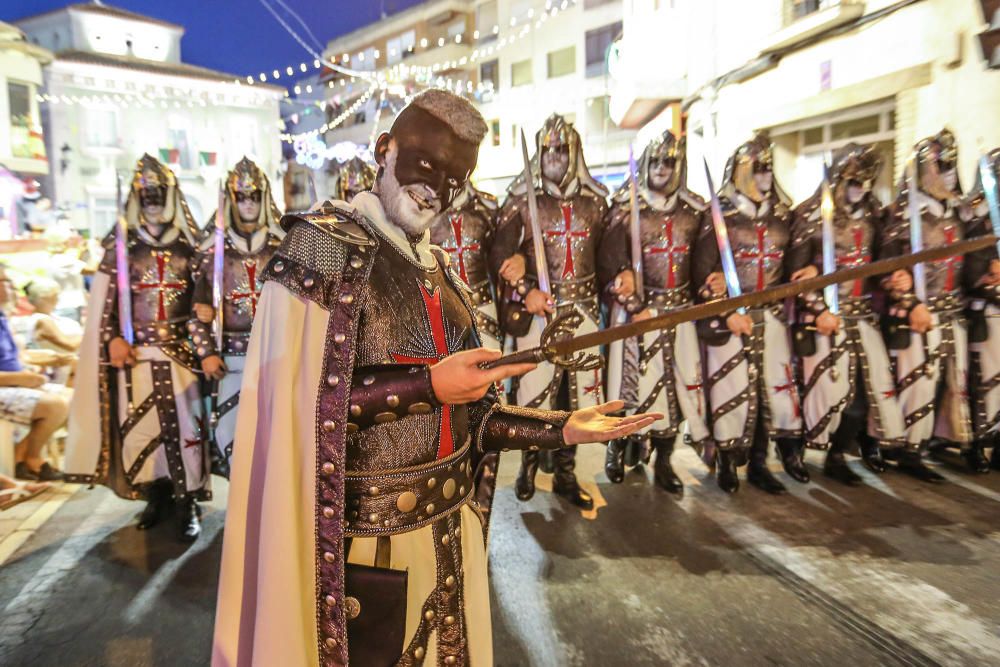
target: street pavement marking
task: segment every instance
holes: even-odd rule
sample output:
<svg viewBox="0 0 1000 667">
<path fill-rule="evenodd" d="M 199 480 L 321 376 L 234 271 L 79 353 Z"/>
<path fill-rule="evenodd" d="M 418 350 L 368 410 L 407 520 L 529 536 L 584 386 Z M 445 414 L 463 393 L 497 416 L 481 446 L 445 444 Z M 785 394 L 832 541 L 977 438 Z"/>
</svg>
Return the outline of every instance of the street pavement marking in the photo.
<svg viewBox="0 0 1000 667">
<path fill-rule="evenodd" d="M 0 567 L 8 560 L 37 532 L 80 487 L 80 485 L 72 484 L 66 484 L 59 487 L 54 487 L 47 493 L 48 497 L 41 505 L 8 535 L 0 541 Z"/>
</svg>

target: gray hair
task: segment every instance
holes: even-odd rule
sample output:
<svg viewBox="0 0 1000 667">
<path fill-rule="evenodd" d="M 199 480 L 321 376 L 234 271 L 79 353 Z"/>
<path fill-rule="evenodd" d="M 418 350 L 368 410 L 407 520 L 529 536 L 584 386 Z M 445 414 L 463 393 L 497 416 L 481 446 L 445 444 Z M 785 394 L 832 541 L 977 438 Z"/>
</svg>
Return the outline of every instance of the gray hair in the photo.
<svg viewBox="0 0 1000 667">
<path fill-rule="evenodd" d="M 52 296 L 59 293 L 61 288 L 57 282 L 47 278 L 39 278 L 29 282 L 23 287 L 28 300 L 32 305 L 36 305 L 39 300 Z"/>
<path fill-rule="evenodd" d="M 422 91 L 412 98 L 410 104 L 423 110 L 447 124 L 460 139 L 478 146 L 485 137 L 488 131 L 487 124 L 480 113 L 471 102 L 460 96 L 442 89 L 433 88 Z"/>
</svg>

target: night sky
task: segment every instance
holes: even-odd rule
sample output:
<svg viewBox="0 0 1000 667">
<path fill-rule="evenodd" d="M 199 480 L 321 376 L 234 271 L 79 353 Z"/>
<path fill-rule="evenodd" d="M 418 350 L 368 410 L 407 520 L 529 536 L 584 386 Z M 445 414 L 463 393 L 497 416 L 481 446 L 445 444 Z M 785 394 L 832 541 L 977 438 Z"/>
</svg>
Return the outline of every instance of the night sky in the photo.
<svg viewBox="0 0 1000 667">
<path fill-rule="evenodd" d="M 182 59 L 186 62 L 239 75 L 255 74 L 313 59 L 258 0 L 115 0 L 103 3 L 181 25 L 186 29 L 182 42 Z M 266 0 L 306 41 L 316 46 L 299 23 L 282 9 L 282 3 L 297 12 L 323 47 L 333 37 L 349 32 L 379 18 L 382 4 L 389 15 L 416 4 L 417 0 L 295 0 Z M 3 0 L 0 4 L 0 20 L 8 22 L 72 4 L 67 0 Z"/>
</svg>

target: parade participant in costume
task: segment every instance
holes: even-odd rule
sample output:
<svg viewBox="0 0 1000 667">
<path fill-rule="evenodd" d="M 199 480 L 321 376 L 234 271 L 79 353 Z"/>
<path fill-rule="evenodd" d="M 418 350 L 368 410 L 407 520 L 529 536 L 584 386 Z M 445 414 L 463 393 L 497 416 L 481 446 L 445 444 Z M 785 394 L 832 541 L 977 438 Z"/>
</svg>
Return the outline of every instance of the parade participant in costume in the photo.
<svg viewBox="0 0 1000 667">
<path fill-rule="evenodd" d="M 924 464 L 921 455 L 935 437 L 963 448 L 969 447 L 972 437 L 968 397 L 968 352 L 966 323 L 963 314 L 963 256 L 958 256 L 924 265 L 926 302 L 916 297 L 921 285 L 911 271 L 900 270 L 881 281 L 890 295 L 889 316 L 908 321 L 909 331 L 904 330 L 901 343 L 888 342 L 893 354 L 897 394 L 906 425 L 906 446 L 897 452 L 887 452 L 887 457 L 898 461 L 899 469 L 927 482 L 943 482 L 944 478 Z M 911 203 L 905 172 L 899 195 L 891 207 L 884 240 L 883 256 L 890 257 L 912 252 L 911 207 L 919 210 L 923 246 L 930 247 L 958 241 L 968 236 L 968 226 L 973 220 L 971 210 L 962 203 L 957 173 L 957 146 L 951 132 L 944 130 L 938 134 L 922 140 L 915 146 L 916 190 Z"/>
<path fill-rule="evenodd" d="M 215 243 L 214 234 L 209 234 L 202 242 L 194 273 L 196 284 L 194 299 L 196 316 L 187 323 L 205 378 L 217 383 L 212 392 L 212 412 L 209 427 L 215 426 L 211 439 L 215 451 L 211 452 L 214 471 L 228 477 L 244 361 L 262 284 L 262 273 L 285 234 L 278 225 L 281 215 L 272 197 L 269 180 L 255 163 L 244 157 L 227 176 L 223 204 L 224 244 L 222 294 L 223 351 L 218 350 L 212 324 L 215 317 L 213 294 Z M 204 229 L 213 230 L 215 215 Z"/>
<path fill-rule="evenodd" d="M 468 181 L 464 188 L 459 192 L 449 208 L 437 217 L 431 228 L 431 243 L 440 247 L 449 254 L 453 268 L 472 291 L 472 300 L 477 310 L 477 323 L 483 346 L 502 350 L 502 343 L 488 265 L 488 254 L 496 223 L 497 201 L 494 196 L 476 189 Z"/>
<path fill-rule="evenodd" d="M 148 501 L 139 519 L 138 529 L 148 529 L 164 518 L 175 501 L 181 539 L 194 540 L 200 532 L 200 509 L 195 501 L 210 499 L 210 477 L 198 376 L 199 366 L 185 327 L 192 313 L 193 271 L 198 230 L 172 172 L 147 154 L 137 162 L 123 214 L 127 222 L 127 252 L 134 346 L 129 344 L 121 333 L 127 329 L 119 319 L 115 232 L 105 241 L 106 253 L 92 284 L 70 418 L 66 457 L 67 478 L 78 483 L 105 484 L 121 497 Z"/>
<path fill-rule="evenodd" d="M 443 252 L 430 245 L 428 230 L 435 216 L 448 207 L 473 170 L 487 125 L 468 101 L 443 90 L 428 90 L 414 97 L 375 144 L 379 172 L 373 192 L 282 220 L 289 233 L 268 266 L 245 366 L 223 551 L 213 654 L 216 666 L 325 665 L 491 665 L 492 649 L 485 536 L 499 449 L 552 448 L 621 436 L 649 424 L 657 415 L 621 419 L 605 415 L 621 406 L 613 403 L 573 413 L 540 411 L 500 405 L 492 383 L 532 368 L 529 363 L 484 370 L 479 365 L 499 357 L 499 352 L 480 348 L 473 305 Z"/>
<path fill-rule="evenodd" d="M 350 203 L 358 193 L 370 191 L 375 183 L 375 171 L 370 164 L 358 157 L 353 158 L 339 165 L 337 174 L 335 198 Z"/>
<path fill-rule="evenodd" d="M 990 467 L 1000 471 L 1000 261 L 995 247 L 986 251 L 965 256 L 964 280 L 969 298 L 968 308 L 969 322 L 970 382 L 971 415 L 974 428 L 974 439 L 966 453 L 966 460 L 973 470 L 984 472 Z M 977 170 L 977 182 L 967 201 L 976 219 L 970 228 L 970 236 L 994 233 L 981 172 Z M 1000 179 L 1000 149 L 994 149 L 986 155 L 987 169 L 992 170 L 994 180 Z M 992 446 L 991 458 L 987 461 L 984 449 Z"/>
<path fill-rule="evenodd" d="M 748 481 L 768 493 L 785 493 L 785 486 L 769 472 L 766 462 L 769 438 L 775 438 L 784 469 L 798 482 L 808 482 L 810 476 L 801 459 L 804 445 L 801 435 L 802 422 L 787 319 L 782 304 L 771 304 L 745 314 L 735 313 L 699 324 L 706 343 L 707 378 L 713 435 L 718 448 L 717 479 L 720 488 L 735 493 L 739 484 L 736 470 L 749 452 Z M 760 135 L 739 147 L 728 163 L 719 198 L 742 292 L 757 292 L 789 279 L 784 257 L 790 241 L 790 214 L 786 198 L 774 181 L 770 140 L 764 135 Z M 720 252 L 712 222 L 707 215 L 692 257 L 692 276 L 695 285 L 705 285 L 698 294 L 700 300 L 721 297 L 725 291 L 709 278 L 721 269 Z"/>
<path fill-rule="evenodd" d="M 634 292 L 634 280 L 628 263 L 627 246 L 615 248 L 604 242 L 607 209 L 605 188 L 590 176 L 583 155 L 580 137 L 576 130 L 559 115 L 551 115 L 536 135 L 536 155 L 532 162 L 532 183 L 528 184 L 523 174 L 512 183 L 500 214 L 496 237 L 490 256 L 493 271 L 515 288 L 506 292 L 504 305 L 504 331 L 514 337 L 517 350 L 537 346 L 548 317 L 576 310 L 583 318 L 574 335 L 595 331 L 600 327 L 599 294 L 616 279 L 618 283 L 613 289 L 625 299 Z M 517 381 L 516 400 L 518 405 L 572 410 L 601 403 L 602 383 L 600 368 L 568 372 L 545 361 Z M 553 491 L 583 509 L 593 508 L 593 498 L 579 487 L 575 474 L 575 448 L 553 452 Z M 539 219 L 536 223 L 544 236 L 545 258 L 553 295 L 539 290 L 526 191 L 530 185 L 536 192 Z M 524 451 L 515 489 L 519 500 L 531 499 L 535 490 L 534 480 L 539 460 L 538 452 Z M 516 323 L 530 325 L 526 328 L 517 328 Z"/>
<path fill-rule="evenodd" d="M 803 417 L 807 446 L 828 450 L 823 473 L 848 485 L 861 484 L 861 478 L 849 468 L 844 455 L 857 437 L 865 465 L 876 474 L 886 470 L 880 447 L 898 447 L 903 443 L 904 429 L 888 355 L 872 302 L 872 283 L 861 280 L 840 284 L 833 309 L 821 292 L 808 292 L 798 299 L 798 325 L 795 331 L 795 346 L 803 368 Z M 804 270 L 809 276 L 822 273 L 824 242 L 833 244 L 834 267 L 850 267 L 875 261 L 884 222 L 884 209 L 872 191 L 881 163 L 873 147 L 849 144 L 835 153 L 828 177 L 832 200 L 830 238 L 823 236 L 823 187 L 795 209 L 791 247 L 788 253 L 789 271 Z"/>
<path fill-rule="evenodd" d="M 686 322 L 673 329 L 653 332 L 619 345 L 612 345 L 608 373 L 609 398 L 620 398 L 640 412 L 652 409 L 667 415 L 665 419 L 652 425 L 643 435 L 656 453 L 654 480 L 662 488 L 679 494 L 684 488 L 670 465 L 670 457 L 682 421 L 687 421 L 690 441 L 699 447 L 710 439 L 704 397 L 700 347 L 694 323 Z M 667 131 L 647 145 L 639 161 L 636 174 L 637 198 L 642 254 L 642 277 L 643 295 L 636 294 L 627 306 L 639 320 L 677 308 L 691 305 L 694 294 L 690 273 L 690 251 L 701 227 L 706 202 L 686 188 L 686 165 L 685 142 Z M 608 240 L 611 247 L 629 247 L 631 235 L 631 186 L 627 181 L 615 195 L 609 215 Z M 604 470 L 614 484 L 623 481 L 626 440 L 609 442 Z"/>
</svg>

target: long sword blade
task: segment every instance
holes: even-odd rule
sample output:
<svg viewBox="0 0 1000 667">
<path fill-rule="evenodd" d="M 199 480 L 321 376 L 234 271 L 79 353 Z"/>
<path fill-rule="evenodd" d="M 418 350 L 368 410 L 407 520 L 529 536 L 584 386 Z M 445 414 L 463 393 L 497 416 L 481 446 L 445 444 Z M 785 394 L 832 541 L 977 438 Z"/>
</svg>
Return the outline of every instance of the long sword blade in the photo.
<svg viewBox="0 0 1000 667">
<path fill-rule="evenodd" d="M 508 355 L 488 365 L 488 367 L 524 362 L 537 362 L 560 357 L 653 331 L 673 328 L 680 323 L 711 318 L 733 310 L 750 308 L 782 300 L 802 293 L 821 290 L 831 284 L 865 279 L 871 276 L 888 274 L 921 262 L 937 261 L 954 255 L 971 253 L 990 246 L 998 241 L 998 236 L 988 235 L 933 247 L 919 252 L 881 260 L 868 264 L 862 264 L 797 282 L 785 283 L 757 292 L 748 293 L 737 297 L 698 304 L 690 307 L 670 311 L 657 317 L 613 327 L 584 335 L 553 342 L 544 347 L 533 348 Z"/>
<path fill-rule="evenodd" d="M 907 167 L 907 189 L 911 252 L 918 253 L 923 250 L 922 221 L 919 202 L 917 198 L 917 169 L 916 156 L 910 158 Z M 917 263 L 912 266 L 912 271 L 915 294 L 919 300 L 926 302 L 927 297 L 925 268 L 923 263 Z"/>
<path fill-rule="evenodd" d="M 134 345 L 134 335 L 132 317 L 132 309 L 128 254 L 128 236 L 127 221 L 123 207 L 121 175 L 116 170 L 116 196 L 118 213 L 115 246 L 117 295 L 118 299 L 120 332 L 124 340 L 130 345 Z"/>
<path fill-rule="evenodd" d="M 719 199 L 708 167 L 707 160 L 703 160 L 710 197 L 710 211 L 724 276 L 730 298 L 735 298 L 742 295 L 742 291 L 729 238 L 727 228 L 721 210 Z M 738 312 L 745 314 L 746 310 L 741 307 Z"/>
<path fill-rule="evenodd" d="M 986 155 L 982 155 L 979 166 L 982 185 L 985 197 L 988 205 L 989 215 L 994 235 L 998 237 L 997 248 L 998 253 L 1000 253 L 1000 199 L 998 199 L 998 191 L 997 180 L 993 169 Z"/>
<path fill-rule="evenodd" d="M 630 212 L 631 252 L 632 266 L 635 282 L 635 293 L 642 299 L 644 294 L 642 244 L 641 235 L 641 225 L 638 202 L 637 168 L 631 144 L 629 150 Z"/>
<path fill-rule="evenodd" d="M 212 287 L 212 303 L 215 314 L 215 329 L 216 349 L 221 355 L 223 346 L 223 284 L 225 232 L 223 209 L 225 199 L 225 190 L 221 182 L 220 185 L 217 209 L 215 219 L 215 230 Z M 250 290 L 256 289 L 252 284 Z"/>
<path fill-rule="evenodd" d="M 834 231 L 834 203 L 827 165 L 824 162 L 824 173 L 822 185 L 821 204 L 823 274 L 830 274 L 836 271 L 836 249 Z M 824 290 L 824 298 L 831 313 L 839 315 L 839 292 L 838 285 L 833 284 L 827 286 Z"/>
<path fill-rule="evenodd" d="M 551 290 L 543 237 L 538 216 L 538 209 L 533 177 L 525 135 L 522 128 L 521 133 L 521 143 L 529 217 L 536 268 L 538 289 L 546 294 L 551 295 Z"/>
</svg>

